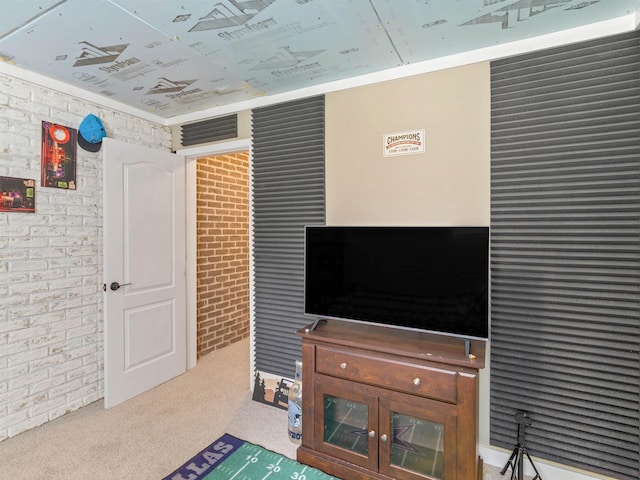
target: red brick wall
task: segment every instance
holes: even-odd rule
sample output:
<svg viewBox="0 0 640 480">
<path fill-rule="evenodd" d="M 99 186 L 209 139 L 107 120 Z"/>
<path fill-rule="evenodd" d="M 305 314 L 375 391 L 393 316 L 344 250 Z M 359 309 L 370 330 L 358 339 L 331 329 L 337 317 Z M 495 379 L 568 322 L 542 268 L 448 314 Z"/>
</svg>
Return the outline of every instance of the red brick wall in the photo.
<svg viewBox="0 0 640 480">
<path fill-rule="evenodd" d="M 198 159 L 197 165 L 197 351 L 200 356 L 245 338 L 249 332 L 249 153 L 241 153 Z"/>
</svg>

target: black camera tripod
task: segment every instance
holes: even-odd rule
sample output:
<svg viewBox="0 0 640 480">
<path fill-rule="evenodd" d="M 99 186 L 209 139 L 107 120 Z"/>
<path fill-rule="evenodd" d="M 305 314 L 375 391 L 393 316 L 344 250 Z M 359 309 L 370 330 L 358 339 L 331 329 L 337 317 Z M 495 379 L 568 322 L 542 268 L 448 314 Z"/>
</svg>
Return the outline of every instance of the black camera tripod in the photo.
<svg viewBox="0 0 640 480">
<path fill-rule="evenodd" d="M 532 420 L 528 417 L 526 412 L 518 411 L 515 416 L 516 422 L 518 425 L 518 441 L 508 461 L 500 473 L 504 475 L 510 466 L 512 470 L 512 472 L 510 480 L 514 480 L 517 473 L 517 480 L 523 480 L 524 470 L 524 457 L 526 456 L 536 474 L 532 480 L 543 480 L 536 468 L 525 446 L 525 427 L 532 425 Z"/>
</svg>

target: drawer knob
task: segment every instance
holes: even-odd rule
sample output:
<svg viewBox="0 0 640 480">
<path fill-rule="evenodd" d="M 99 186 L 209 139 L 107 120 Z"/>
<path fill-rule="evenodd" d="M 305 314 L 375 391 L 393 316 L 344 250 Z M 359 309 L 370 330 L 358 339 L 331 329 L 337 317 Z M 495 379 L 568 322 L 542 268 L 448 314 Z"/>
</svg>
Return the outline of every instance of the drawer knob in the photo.
<svg viewBox="0 0 640 480">
<path fill-rule="evenodd" d="M 347 365 L 347 364 L 348 363 L 344 362 L 340 364 L 340 368 L 342 369 L 346 369 Z"/>
<path fill-rule="evenodd" d="M 368 435 L 370 438 L 374 438 L 376 433 L 374 430 L 372 430 L 368 432 Z"/>
<path fill-rule="evenodd" d="M 387 442 L 388 438 L 389 437 L 385 434 L 382 434 L 380 438 L 382 442 Z"/>
<path fill-rule="evenodd" d="M 413 380 L 413 384 L 416 386 L 419 386 L 421 383 L 421 379 L 418 377 L 417 377 Z"/>
</svg>

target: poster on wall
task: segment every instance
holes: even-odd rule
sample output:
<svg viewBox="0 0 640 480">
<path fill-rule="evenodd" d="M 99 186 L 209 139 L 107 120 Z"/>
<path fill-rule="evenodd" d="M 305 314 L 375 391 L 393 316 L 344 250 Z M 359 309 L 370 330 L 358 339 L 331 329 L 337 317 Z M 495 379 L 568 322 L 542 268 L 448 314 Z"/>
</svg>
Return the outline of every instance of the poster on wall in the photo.
<svg viewBox="0 0 640 480">
<path fill-rule="evenodd" d="M 73 128 L 45 121 L 42 122 L 41 161 L 41 186 L 48 187 L 76 190 L 76 180 L 77 130 Z"/>
<path fill-rule="evenodd" d="M 35 213 L 35 180 L 29 179 L 0 176 L 0 212 L 12 212 Z"/>
<path fill-rule="evenodd" d="M 423 153 L 425 152 L 425 130 L 423 129 L 409 131 L 385 134 L 383 140 L 383 157 Z"/>
</svg>

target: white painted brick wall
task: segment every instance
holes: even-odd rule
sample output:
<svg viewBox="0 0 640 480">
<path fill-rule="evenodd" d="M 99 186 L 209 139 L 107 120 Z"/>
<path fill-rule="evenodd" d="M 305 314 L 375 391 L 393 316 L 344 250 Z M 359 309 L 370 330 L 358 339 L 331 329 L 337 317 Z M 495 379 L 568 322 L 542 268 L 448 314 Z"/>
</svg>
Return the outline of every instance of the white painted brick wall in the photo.
<svg viewBox="0 0 640 480">
<path fill-rule="evenodd" d="M 103 391 L 102 202 L 102 154 L 77 150 L 77 191 L 40 187 L 40 157 L 41 121 L 49 121 L 76 128 L 88 113 L 94 113 L 102 120 L 109 137 L 166 151 L 172 146 L 170 129 L 124 113 L 110 110 L 16 78 L 0 74 L 0 176 L 36 179 L 36 214 L 0 212 L 0 441 L 47 422 L 102 398 Z"/>
</svg>

